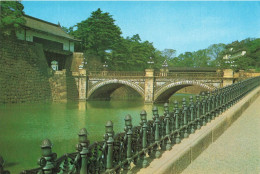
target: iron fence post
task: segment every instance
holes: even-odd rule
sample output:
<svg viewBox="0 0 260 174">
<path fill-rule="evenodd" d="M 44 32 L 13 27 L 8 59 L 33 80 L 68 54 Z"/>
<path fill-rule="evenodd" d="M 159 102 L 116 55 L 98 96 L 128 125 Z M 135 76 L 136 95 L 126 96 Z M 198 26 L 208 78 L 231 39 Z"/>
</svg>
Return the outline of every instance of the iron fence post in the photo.
<svg viewBox="0 0 260 174">
<path fill-rule="evenodd" d="M 211 115 L 211 96 L 209 90 L 207 93 L 207 122 L 210 122 L 212 118 Z"/>
<path fill-rule="evenodd" d="M 50 140 L 49 139 L 45 139 L 44 141 L 43 139 L 41 146 L 42 152 L 42 156 L 38 161 L 38 163 L 41 167 L 42 165 L 42 170 L 44 174 L 53 174 L 58 172 L 56 171 L 55 170 L 55 160 L 57 157 L 56 153 L 53 153 L 52 150 L 52 144 Z"/>
<path fill-rule="evenodd" d="M 159 123 L 160 123 L 159 118 L 158 109 L 155 105 L 153 109 L 153 114 L 155 118 L 155 141 L 157 145 L 155 156 L 157 158 L 159 158 L 161 156 L 160 147 L 160 142 L 159 127 L 160 126 Z"/>
<path fill-rule="evenodd" d="M 192 123 L 191 124 L 191 133 L 194 133 L 195 132 L 194 125 L 193 120 L 194 122 L 194 109 L 193 96 L 190 96 L 190 119 Z"/>
<path fill-rule="evenodd" d="M 141 119 L 142 123 L 142 148 L 144 151 L 147 147 L 147 126 L 148 128 L 147 123 L 147 114 L 145 110 L 143 110 L 140 114 Z M 148 160 L 147 162 L 146 152 L 144 152 L 142 160 L 142 167 L 145 168 L 148 166 Z"/>
<path fill-rule="evenodd" d="M 202 92 L 202 125 L 205 126 L 206 124 L 206 120 L 205 122 L 206 118 L 205 119 L 206 116 L 206 105 L 205 94 L 206 93 Z"/>
<path fill-rule="evenodd" d="M 108 172 L 111 168 L 112 170 L 113 164 L 113 145 L 114 141 L 113 137 L 114 133 L 113 128 L 113 123 L 112 121 L 108 121 L 106 124 L 106 133 L 108 137 L 107 142 L 107 147 L 108 145 L 107 151 L 107 153 L 106 168 Z"/>
<path fill-rule="evenodd" d="M 89 154 L 88 145 L 87 134 L 88 134 L 86 129 L 84 128 L 82 128 L 78 134 L 79 138 L 79 143 L 82 148 L 80 152 L 81 162 L 80 174 L 87 174 L 88 172 L 87 163 L 88 165 L 87 156 L 88 152 Z"/>
<path fill-rule="evenodd" d="M 166 120 L 166 138 L 167 136 L 166 150 L 170 150 L 171 148 L 170 132 L 170 126 L 169 122 L 170 120 L 170 116 L 168 112 L 165 118 Z"/>
<path fill-rule="evenodd" d="M 125 130 L 127 138 L 127 152 L 126 157 L 127 155 L 127 161 L 129 161 L 125 164 L 124 169 L 125 170 L 129 172 L 127 173 L 131 172 L 129 171 L 131 168 L 130 164 L 131 164 L 132 148 L 132 133 L 133 135 L 132 128 L 132 119 L 130 115 L 128 115 L 130 114 L 126 115 L 124 121 L 125 119 Z"/>
<path fill-rule="evenodd" d="M 182 101 L 183 109 L 183 126 L 185 127 L 184 130 L 184 136 L 183 134 L 184 138 L 187 138 L 189 136 L 188 133 L 187 129 L 188 125 L 187 118 L 187 111 L 186 100 L 184 97 Z"/>
<path fill-rule="evenodd" d="M 200 110 L 200 105 L 201 105 L 200 101 L 200 97 L 198 94 L 196 97 L 196 110 L 197 114 L 196 112 L 197 117 L 196 115 L 197 125 L 197 129 L 200 129 L 201 128 L 200 121 L 201 121 L 200 118 L 200 113 L 201 115 Z"/>
<path fill-rule="evenodd" d="M 179 112 L 178 103 L 175 99 L 175 108 L 176 106 L 175 111 L 175 120 L 176 118 L 175 123 L 175 128 L 177 131 L 176 140 L 176 144 L 179 144 L 180 142 L 180 130 L 178 130 L 179 128 Z"/>
</svg>

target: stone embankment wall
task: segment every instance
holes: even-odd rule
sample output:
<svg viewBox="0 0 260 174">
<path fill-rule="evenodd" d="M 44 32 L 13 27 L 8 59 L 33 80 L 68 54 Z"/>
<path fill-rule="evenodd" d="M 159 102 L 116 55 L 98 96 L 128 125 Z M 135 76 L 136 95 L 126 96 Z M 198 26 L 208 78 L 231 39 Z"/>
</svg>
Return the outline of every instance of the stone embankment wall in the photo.
<svg viewBox="0 0 260 174">
<path fill-rule="evenodd" d="M 67 97 L 67 93 L 66 78 L 66 71 L 58 71 L 53 74 L 53 75 L 49 80 L 52 92 L 52 97 L 53 101 L 66 101 Z"/>
<path fill-rule="evenodd" d="M 15 103 L 49 101 L 55 101 L 78 100 L 78 91 L 75 79 L 72 75 L 71 70 L 73 56 L 68 56 L 66 59 L 65 69 L 63 71 L 59 71 L 53 72 L 48 66 L 42 46 L 40 44 L 18 40 L 14 38 L 5 38 L 1 37 L 0 52 L 0 103 Z"/>
<path fill-rule="evenodd" d="M 32 102 L 43 101 L 52 99 L 51 92 L 48 75 L 48 66 L 41 45 L 18 40 L 9 38 L 7 39 L 1 37 L 0 52 L 0 103 L 13 103 Z"/>
<path fill-rule="evenodd" d="M 68 56 L 66 59 L 65 67 L 66 69 L 61 70 L 63 71 L 56 71 L 54 72 L 52 77 L 49 80 L 51 86 L 52 94 L 53 101 L 59 101 L 74 100 L 78 100 L 78 95 L 79 97 L 78 90 L 76 83 L 76 79 L 78 78 L 73 77 L 72 74 L 71 69 L 74 58 L 74 56 Z"/>
</svg>

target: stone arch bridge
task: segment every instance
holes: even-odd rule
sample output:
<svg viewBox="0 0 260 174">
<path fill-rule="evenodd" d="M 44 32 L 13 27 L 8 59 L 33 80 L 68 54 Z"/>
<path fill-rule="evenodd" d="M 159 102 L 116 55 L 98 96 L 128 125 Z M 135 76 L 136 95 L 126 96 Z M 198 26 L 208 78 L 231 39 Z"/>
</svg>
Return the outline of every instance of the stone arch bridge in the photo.
<svg viewBox="0 0 260 174">
<path fill-rule="evenodd" d="M 164 102 L 168 100 L 170 96 L 179 90 L 185 87 L 190 86 L 198 86 L 203 87 L 206 91 L 211 91 L 216 89 L 233 83 L 234 79 L 232 78 L 223 78 L 223 75 L 221 73 L 213 72 L 188 72 L 168 73 L 160 72 L 156 73 L 153 69 L 146 69 L 146 72 L 114 72 L 108 71 L 94 72 L 90 72 L 89 71 L 87 75 L 85 70 L 81 70 L 77 77 L 79 94 L 79 100 L 91 100 L 104 98 L 109 98 L 110 94 L 114 91 L 120 87 L 125 86 L 129 87 L 133 89 L 141 95 L 146 103 L 160 102 Z"/>
</svg>

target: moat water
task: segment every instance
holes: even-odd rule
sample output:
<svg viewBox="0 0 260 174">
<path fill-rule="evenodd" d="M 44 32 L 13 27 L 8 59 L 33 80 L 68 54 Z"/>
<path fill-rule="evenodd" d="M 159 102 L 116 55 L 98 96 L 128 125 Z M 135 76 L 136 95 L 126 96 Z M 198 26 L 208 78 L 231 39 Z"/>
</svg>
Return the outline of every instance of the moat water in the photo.
<svg viewBox="0 0 260 174">
<path fill-rule="evenodd" d="M 75 152 L 75 146 L 78 142 L 78 133 L 80 129 L 85 127 L 89 133 L 88 137 L 91 142 L 102 139 L 105 132 L 105 125 L 108 120 L 114 121 L 114 132 L 122 132 L 124 129 L 124 117 L 128 114 L 132 115 L 133 125 L 138 125 L 140 122 L 140 113 L 143 109 L 147 111 L 147 118 L 152 120 L 152 109 L 153 105 L 149 104 L 144 104 L 142 100 L 138 99 L 137 100 L 125 101 L 100 101 L 78 102 L 54 103 L 13 104 L 4 105 L 0 105 L 0 155 L 2 155 L 5 160 L 5 170 L 8 170 L 12 173 L 20 173 L 22 170 L 34 168 L 38 167 L 37 162 L 38 158 L 41 157 L 41 151 L 40 147 L 42 140 L 47 138 L 51 140 L 53 144 L 53 152 L 57 153 L 58 157 L 68 152 Z M 188 98 L 189 94 L 177 94 L 171 99 L 181 100 L 183 97 Z M 158 104 L 159 114 L 163 115 L 163 104 Z M 170 110 L 173 110 L 173 102 L 170 102 Z"/>
</svg>

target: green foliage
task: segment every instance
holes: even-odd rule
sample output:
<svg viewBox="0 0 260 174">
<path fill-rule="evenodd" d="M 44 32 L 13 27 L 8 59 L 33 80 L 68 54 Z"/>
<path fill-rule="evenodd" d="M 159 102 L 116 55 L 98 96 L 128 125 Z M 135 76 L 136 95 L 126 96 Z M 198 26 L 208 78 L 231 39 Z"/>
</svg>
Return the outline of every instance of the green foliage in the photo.
<svg viewBox="0 0 260 174">
<path fill-rule="evenodd" d="M 258 69 L 260 66 L 260 39 L 256 39 L 248 38 L 238 42 L 240 41 L 235 41 L 230 44 L 226 45 L 225 50 L 221 53 L 223 58 L 224 55 L 231 55 L 231 56 L 230 60 L 227 60 L 231 63 L 226 63 L 225 60 L 222 60 L 221 65 L 222 68 L 231 68 L 235 70 L 239 70 L 241 69 L 245 70 L 252 69 Z M 242 51 L 246 51 L 246 54 L 242 56 L 242 54 L 241 56 Z"/>
<path fill-rule="evenodd" d="M 14 30 L 19 29 L 21 25 L 25 23 L 25 21 L 22 17 L 24 13 L 23 10 L 24 8 L 20 1 L 0 1 L 1 11 L 0 33 L 0 34 L 5 35 L 10 35 Z"/>
<path fill-rule="evenodd" d="M 119 42 L 119 41 L 121 37 L 121 31 L 119 27 L 115 25 L 115 21 L 109 13 L 104 13 L 99 9 L 91 13 L 91 16 L 87 19 L 77 24 L 77 30 L 76 30 L 70 33 L 81 40 L 82 40 L 81 44 L 80 51 L 84 51 L 87 53 L 86 54 L 90 55 L 90 58 L 96 57 L 102 62 L 106 61 L 105 60 L 106 52 L 108 50 L 114 49 L 114 45 Z"/>
<path fill-rule="evenodd" d="M 147 60 L 152 56 L 155 63 L 153 67 L 157 68 L 161 65 L 162 61 L 162 57 L 159 51 L 154 48 L 153 44 L 147 41 L 142 42 L 140 36 L 137 34 L 130 37 L 125 38 L 121 37 L 121 31 L 119 27 L 115 25 L 115 21 L 109 13 L 104 13 L 99 9 L 96 11 L 92 12 L 91 16 L 87 19 L 81 22 L 76 25 L 77 29 L 74 31 L 63 26 L 63 30 L 83 41 L 79 45 L 75 45 L 75 50 L 84 52 L 87 58 L 89 70 L 98 70 L 102 69 L 102 66 L 106 61 L 110 70 L 143 70 L 148 67 Z"/>
<path fill-rule="evenodd" d="M 171 66 L 180 67 L 214 67 L 219 63 L 217 63 L 219 58 L 221 54 L 220 54 L 223 50 L 225 45 L 220 43 L 221 44 L 215 44 L 211 45 L 206 49 L 199 50 L 194 52 L 186 52 L 181 54 L 177 57 L 170 56 L 173 57 L 170 59 L 166 59 L 169 61 L 169 65 Z M 175 49 L 174 52 L 175 54 Z"/>
<path fill-rule="evenodd" d="M 62 26 L 62 28 L 61 26 L 62 30 L 69 34 L 71 34 L 73 31 L 73 27 L 69 27 L 69 28 Z"/>
<path fill-rule="evenodd" d="M 162 52 L 156 49 L 150 41 L 142 41 L 140 36 L 137 34 L 130 37 L 123 38 L 121 35 L 121 29 L 115 25 L 115 21 L 109 13 L 103 12 L 98 8 L 96 11 L 92 12 L 90 17 L 76 25 L 77 29 L 73 31 L 73 27 L 67 28 L 63 26 L 63 30 L 83 41 L 79 44 L 75 44 L 75 50 L 84 52 L 86 56 L 89 70 L 101 70 L 105 61 L 108 65 L 110 70 L 141 71 L 149 67 L 148 62 L 151 56 L 154 63 L 153 68 L 158 69 L 162 68 L 162 64 L 166 60 L 169 66 L 182 67 L 209 67 L 228 68 L 239 69 L 260 68 L 260 39 L 252 39 L 248 38 L 239 42 L 238 40 L 226 45 L 222 43 L 210 45 L 208 48 L 192 52 L 185 52 L 176 57 L 176 50 L 172 49 L 164 49 Z M 242 51 L 247 51 L 246 55 L 238 59 L 230 60 L 223 59 L 224 55 L 235 54 Z"/>
<path fill-rule="evenodd" d="M 141 37 L 137 34 L 130 37 L 132 38 L 128 37 L 126 39 L 122 38 L 121 39 L 112 51 L 108 58 L 108 61 L 112 70 L 134 70 L 136 71 L 143 70 L 148 67 L 147 61 L 148 62 L 150 57 L 152 57 L 154 62 L 154 68 L 158 68 L 162 62 L 161 55 L 161 53 L 153 47 L 153 44 L 147 41 L 141 42 Z"/>
</svg>

